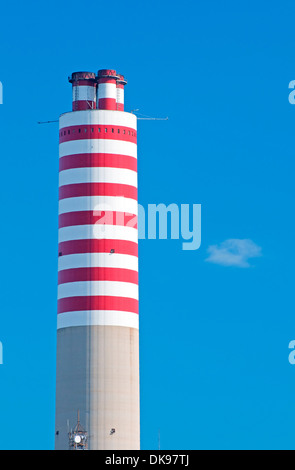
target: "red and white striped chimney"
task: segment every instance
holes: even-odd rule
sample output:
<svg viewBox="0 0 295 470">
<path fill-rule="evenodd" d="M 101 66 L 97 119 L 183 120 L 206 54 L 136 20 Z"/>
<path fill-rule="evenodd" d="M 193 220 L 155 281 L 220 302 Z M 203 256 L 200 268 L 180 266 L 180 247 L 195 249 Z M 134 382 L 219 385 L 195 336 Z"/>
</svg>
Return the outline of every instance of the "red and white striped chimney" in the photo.
<svg viewBox="0 0 295 470">
<path fill-rule="evenodd" d="M 97 77 L 98 89 L 98 109 L 117 110 L 117 75 L 115 70 L 103 69 L 98 71 Z"/>
<path fill-rule="evenodd" d="M 100 70 L 98 74 L 74 73 L 71 79 L 78 96 L 73 105 L 75 111 L 62 114 L 60 118 L 59 202 L 58 292 L 55 449 L 69 449 L 69 429 L 75 429 L 78 409 L 81 423 L 88 434 L 87 446 L 88 450 L 138 450 L 140 445 L 139 356 L 138 238 L 137 219 L 138 212 L 137 191 L 137 116 L 117 109 L 118 104 L 122 106 L 122 95 L 117 103 L 117 83 L 126 81 L 113 70 Z M 95 89 L 93 85 L 98 82 L 98 110 L 89 107 L 82 91 L 84 87 Z"/>
<path fill-rule="evenodd" d="M 120 111 L 124 111 L 124 87 L 127 83 L 127 81 L 125 80 L 123 75 L 118 74 L 118 77 L 116 85 L 117 89 L 117 110 Z"/>
<path fill-rule="evenodd" d="M 96 109 L 96 91 L 97 87 L 96 78 L 95 74 L 91 72 L 78 72 L 74 73 L 69 78 L 69 82 L 72 83 L 72 89 L 73 97 L 72 110 L 75 111 L 94 109 Z"/>
</svg>

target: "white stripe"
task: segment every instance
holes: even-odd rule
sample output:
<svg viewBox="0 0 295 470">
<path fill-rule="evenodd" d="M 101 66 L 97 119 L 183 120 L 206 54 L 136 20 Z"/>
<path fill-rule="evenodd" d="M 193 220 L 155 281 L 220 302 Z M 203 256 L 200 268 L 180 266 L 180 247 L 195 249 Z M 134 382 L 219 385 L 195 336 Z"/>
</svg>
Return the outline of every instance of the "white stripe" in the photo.
<svg viewBox="0 0 295 470">
<path fill-rule="evenodd" d="M 95 139 L 84 139 L 80 140 L 65 142 L 59 144 L 59 157 L 76 154 L 93 153 L 107 153 L 119 155 L 127 155 L 132 157 L 137 158 L 137 145 L 134 143 L 121 140 Z"/>
<path fill-rule="evenodd" d="M 118 311 L 106 310 L 108 311 L 100 310 L 94 310 L 90 311 L 79 311 L 67 312 L 61 313 L 57 315 L 57 329 L 69 327 L 86 326 L 120 326 L 125 327 L 134 328 L 138 329 L 139 325 L 139 318 L 138 314 L 131 312 Z"/>
<path fill-rule="evenodd" d="M 80 296 L 109 296 L 129 298 L 133 299 L 138 300 L 138 286 L 139 285 L 127 282 L 111 281 L 76 281 L 78 282 L 63 283 L 58 286 L 58 299 Z"/>
<path fill-rule="evenodd" d="M 117 103 L 124 104 L 124 89 L 120 88 L 117 88 Z"/>
<path fill-rule="evenodd" d="M 123 254 L 111 253 L 78 253 L 80 254 L 75 254 L 60 256 L 58 258 L 58 270 L 61 271 L 67 269 L 79 268 L 88 267 L 100 267 L 121 268 L 128 269 L 138 272 L 138 258 L 135 256 Z"/>
<path fill-rule="evenodd" d="M 59 176 L 59 186 L 71 184 L 88 183 L 109 183 L 124 184 L 132 186 L 137 188 L 137 174 L 134 170 L 116 168 L 100 167 L 91 167 L 87 168 L 81 168 L 69 169 L 60 171 Z"/>
<path fill-rule="evenodd" d="M 95 87 L 91 86 L 74 86 L 73 89 L 73 101 L 77 101 L 81 100 L 86 101 L 95 101 L 96 99 L 96 91 Z"/>
<path fill-rule="evenodd" d="M 133 199 L 116 196 L 82 196 L 80 197 L 74 197 L 62 199 L 59 202 L 59 214 L 72 212 L 79 211 L 107 211 L 124 212 L 130 214 L 138 215 L 138 205 L 137 201 Z"/>
<path fill-rule="evenodd" d="M 131 241 L 137 243 L 138 241 L 138 233 L 136 228 L 130 227 L 121 226 L 115 225 L 108 225 L 95 224 L 91 225 L 79 225 L 75 226 L 63 227 L 59 229 L 59 234 L 58 241 L 59 243 L 72 240 L 99 239 L 114 239 Z"/>
<path fill-rule="evenodd" d="M 137 129 L 137 118 L 134 114 L 121 111 L 120 112 L 116 112 L 109 110 L 82 110 L 84 111 L 64 113 L 60 117 L 60 128 L 78 125 L 105 125 L 122 126 L 129 127 L 135 130 Z"/>
<path fill-rule="evenodd" d="M 98 86 L 98 99 L 105 98 L 111 98 L 116 100 L 116 93 L 117 89 L 116 87 L 116 83 L 99 83 Z"/>
</svg>

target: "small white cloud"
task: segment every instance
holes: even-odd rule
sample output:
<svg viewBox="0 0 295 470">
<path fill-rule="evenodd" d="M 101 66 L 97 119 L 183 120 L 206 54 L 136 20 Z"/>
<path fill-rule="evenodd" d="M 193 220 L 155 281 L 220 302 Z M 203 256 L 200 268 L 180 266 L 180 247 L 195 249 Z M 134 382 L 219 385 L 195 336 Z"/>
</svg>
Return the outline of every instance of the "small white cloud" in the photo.
<svg viewBox="0 0 295 470">
<path fill-rule="evenodd" d="M 218 245 L 213 245 L 209 246 L 208 250 L 209 256 L 205 261 L 225 266 L 233 266 L 246 268 L 251 266 L 250 265 L 247 259 L 261 256 L 261 248 L 257 245 L 250 239 L 228 239 Z"/>
</svg>

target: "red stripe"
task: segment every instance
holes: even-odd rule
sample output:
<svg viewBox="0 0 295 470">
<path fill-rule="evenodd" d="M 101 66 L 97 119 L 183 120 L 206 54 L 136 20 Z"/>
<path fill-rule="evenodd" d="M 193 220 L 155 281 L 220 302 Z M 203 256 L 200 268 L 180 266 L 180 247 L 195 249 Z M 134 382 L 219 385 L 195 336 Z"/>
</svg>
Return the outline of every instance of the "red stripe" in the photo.
<svg viewBox="0 0 295 470">
<path fill-rule="evenodd" d="M 99 84 L 101 83 L 105 83 L 116 84 L 116 78 L 106 77 L 102 78 L 99 78 L 98 82 Z"/>
<path fill-rule="evenodd" d="M 58 284 L 73 282 L 86 281 L 114 281 L 127 282 L 135 284 L 138 284 L 138 273 L 132 270 L 121 268 L 94 267 L 87 267 L 85 268 L 76 268 L 59 271 L 58 276 Z"/>
<path fill-rule="evenodd" d="M 98 81 L 98 88 L 100 84 L 101 83 L 110 83 L 112 85 L 117 85 L 117 83 L 116 78 L 106 77 L 104 78 L 99 78 Z"/>
<path fill-rule="evenodd" d="M 116 110 L 116 99 L 110 98 L 100 98 L 98 101 L 98 107 L 99 109 Z"/>
<path fill-rule="evenodd" d="M 138 313 L 138 301 L 134 299 L 121 297 L 105 296 L 79 296 L 75 297 L 65 298 L 58 300 L 58 313 L 68 312 L 73 311 L 96 310 L 114 310 L 131 312 Z"/>
<path fill-rule="evenodd" d="M 95 101 L 77 100 L 78 101 L 73 101 L 72 106 L 73 111 L 88 110 L 92 109 L 96 109 L 96 103 Z"/>
<path fill-rule="evenodd" d="M 117 102 L 117 110 L 120 111 L 124 111 L 124 104 L 122 103 Z"/>
<path fill-rule="evenodd" d="M 135 214 L 131 214 L 123 212 L 107 211 L 79 211 L 75 212 L 64 213 L 59 215 L 59 228 L 77 225 L 84 225 L 101 224 L 114 225 L 127 226 L 132 227 L 137 229 L 137 217 Z"/>
<path fill-rule="evenodd" d="M 60 242 L 58 245 L 58 250 L 59 256 L 74 254 L 85 253 L 109 253 L 112 257 L 111 250 L 115 250 L 115 253 L 122 254 L 126 254 L 138 257 L 138 244 L 134 242 L 122 240 L 93 239 L 83 239 L 81 240 L 72 240 L 64 242 Z"/>
<path fill-rule="evenodd" d="M 77 184 L 72 184 L 61 186 L 59 189 L 59 200 L 66 198 L 88 196 L 113 196 L 130 198 L 136 200 L 137 200 L 137 188 L 127 185 L 123 184 L 111 183 L 79 183 Z"/>
<path fill-rule="evenodd" d="M 83 80 L 79 79 L 79 80 L 73 82 L 73 87 L 76 86 L 74 87 L 81 86 L 89 86 L 96 87 L 97 85 L 95 81 L 93 80 L 94 81 L 88 80 Z"/>
<path fill-rule="evenodd" d="M 65 127 L 60 129 L 59 134 L 59 143 L 79 140 L 90 139 L 103 139 L 124 141 L 128 142 L 137 143 L 137 133 L 133 128 L 121 126 L 103 125 L 78 125 L 76 126 L 71 126 Z M 86 109 L 91 109 L 87 101 L 73 101 L 73 107 L 78 106 L 77 110 Z M 88 102 L 92 105 L 95 102 Z M 117 103 L 116 108 L 117 110 Z"/>
<path fill-rule="evenodd" d="M 137 171 L 137 159 L 133 157 L 125 155 L 108 154 L 100 153 L 88 153 L 84 154 L 77 154 L 64 156 L 59 159 L 59 169 L 60 171 L 68 169 L 90 167 L 103 167 L 122 168 Z"/>
</svg>

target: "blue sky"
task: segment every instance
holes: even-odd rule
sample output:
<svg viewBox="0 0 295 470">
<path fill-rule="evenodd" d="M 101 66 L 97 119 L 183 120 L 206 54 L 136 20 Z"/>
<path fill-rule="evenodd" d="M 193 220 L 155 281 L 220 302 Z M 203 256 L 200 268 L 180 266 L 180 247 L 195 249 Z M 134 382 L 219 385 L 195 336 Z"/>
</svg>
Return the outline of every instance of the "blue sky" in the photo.
<svg viewBox="0 0 295 470">
<path fill-rule="evenodd" d="M 152 116 L 170 116 L 168 121 L 140 121 L 138 127 L 139 198 L 140 204 L 202 204 L 202 245 L 197 251 L 182 251 L 181 240 L 140 240 L 141 445 L 143 449 L 157 449 L 159 428 L 162 449 L 294 449 L 295 406 L 294 401 L 295 367 L 288 363 L 288 343 L 295 338 L 294 295 L 294 203 L 295 107 L 288 102 L 288 83 L 295 78 L 294 44 L 294 1 L 204 1 L 94 2 L 85 6 L 75 0 L 2 4 L 0 36 L 0 80 L 3 84 L 4 102 L 0 107 L 1 197 L 2 204 L 0 341 L 3 345 L 3 363 L 0 367 L 0 447 L 6 449 L 52 449 L 54 445 L 57 249 L 58 128 L 56 124 L 38 126 L 37 121 L 53 120 L 71 108 L 71 88 L 66 79 L 74 71 L 113 68 L 126 76 L 128 83 L 125 93 L 126 111 L 139 108 L 141 113 Z M 223 262 L 228 256 L 236 262 Z M 24 425 L 27 433 L 19 432 Z"/>
</svg>

